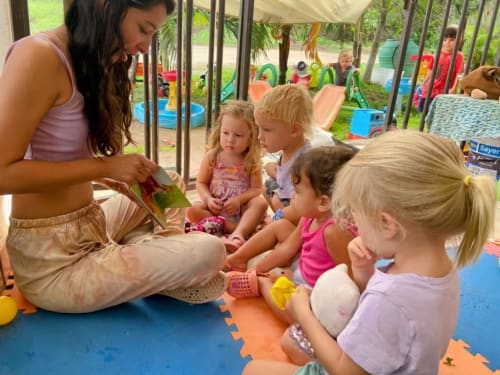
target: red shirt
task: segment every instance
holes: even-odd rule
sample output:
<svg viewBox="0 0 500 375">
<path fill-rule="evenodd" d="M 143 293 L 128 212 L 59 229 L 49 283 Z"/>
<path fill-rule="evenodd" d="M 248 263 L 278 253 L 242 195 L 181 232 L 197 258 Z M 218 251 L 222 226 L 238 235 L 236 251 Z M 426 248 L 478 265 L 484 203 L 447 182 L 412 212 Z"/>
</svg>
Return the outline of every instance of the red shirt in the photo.
<svg viewBox="0 0 500 375">
<path fill-rule="evenodd" d="M 431 96 L 433 98 L 438 95 L 444 93 L 446 79 L 450 65 L 452 53 L 442 52 L 440 54 Z M 456 79 L 458 74 L 462 69 L 464 61 L 462 53 L 458 51 L 456 58 L 455 65 L 451 77 L 450 89 L 452 87 Z M 422 92 L 422 96 L 426 97 L 428 90 L 428 85 L 427 83 L 423 85 Z"/>
</svg>

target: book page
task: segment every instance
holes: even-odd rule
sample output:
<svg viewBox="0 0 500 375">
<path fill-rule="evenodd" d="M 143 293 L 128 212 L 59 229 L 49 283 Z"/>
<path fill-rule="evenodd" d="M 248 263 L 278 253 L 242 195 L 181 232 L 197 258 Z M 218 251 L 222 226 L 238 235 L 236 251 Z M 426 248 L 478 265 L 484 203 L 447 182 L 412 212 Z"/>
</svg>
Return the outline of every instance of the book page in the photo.
<svg viewBox="0 0 500 375">
<path fill-rule="evenodd" d="M 184 194 L 164 170 L 163 168 L 159 168 L 144 182 L 135 184 L 130 186 L 130 190 L 137 200 L 140 205 L 145 208 L 156 222 L 164 228 L 166 228 L 166 219 L 165 210 L 168 208 L 180 208 L 192 206 Z"/>
</svg>

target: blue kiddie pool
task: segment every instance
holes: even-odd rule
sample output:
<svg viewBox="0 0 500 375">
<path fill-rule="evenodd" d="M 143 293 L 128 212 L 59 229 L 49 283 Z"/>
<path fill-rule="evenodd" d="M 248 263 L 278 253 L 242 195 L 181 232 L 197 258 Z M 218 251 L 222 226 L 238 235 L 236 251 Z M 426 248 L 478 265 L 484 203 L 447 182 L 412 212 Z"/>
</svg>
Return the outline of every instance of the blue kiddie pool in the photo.
<svg viewBox="0 0 500 375">
<path fill-rule="evenodd" d="M 158 99 L 158 108 L 159 126 L 163 128 L 172 129 L 176 129 L 177 117 L 177 112 L 174 110 L 165 109 L 168 102 L 168 99 Z M 204 124 L 205 120 L 205 108 L 201 105 L 192 102 L 191 106 L 190 127 L 195 128 Z M 144 102 L 139 102 L 134 107 L 134 118 L 143 123 L 145 117 Z M 182 113 L 183 123 L 185 123 L 185 105 L 182 108 Z M 152 104 L 150 108 L 152 118 Z"/>
</svg>

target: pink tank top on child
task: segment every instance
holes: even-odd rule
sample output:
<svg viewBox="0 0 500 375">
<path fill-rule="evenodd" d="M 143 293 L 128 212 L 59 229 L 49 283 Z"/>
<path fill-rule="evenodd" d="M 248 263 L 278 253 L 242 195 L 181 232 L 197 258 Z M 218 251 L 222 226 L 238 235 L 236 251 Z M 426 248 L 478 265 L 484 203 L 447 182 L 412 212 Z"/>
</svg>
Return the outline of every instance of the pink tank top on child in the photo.
<svg viewBox="0 0 500 375">
<path fill-rule="evenodd" d="M 248 174 L 245 170 L 243 163 L 228 166 L 218 160 L 218 155 L 216 164 L 212 172 L 212 177 L 209 188 L 211 195 L 226 202 L 228 199 L 241 194 L 249 189 L 250 185 L 250 179 Z"/>
<path fill-rule="evenodd" d="M 326 271 L 336 266 L 327 249 L 323 234 L 326 227 L 334 222 L 333 217 L 327 220 L 316 230 L 310 233 L 310 226 L 314 219 L 305 217 L 302 230 L 302 248 L 300 256 L 299 265 L 300 271 L 303 278 L 309 285 L 314 286 L 320 275 Z"/>
<path fill-rule="evenodd" d="M 72 94 L 70 98 L 66 103 L 50 108 L 37 126 L 24 157 L 25 159 L 51 161 L 65 161 L 86 158 L 94 156 L 90 149 L 88 136 L 89 132 L 88 120 L 84 112 L 84 99 L 80 92 L 77 90 L 75 78 L 67 57 L 61 44 L 55 41 L 50 39 L 49 35 L 43 33 L 21 39 L 12 44 L 7 53 L 6 61 L 10 54 L 15 47 L 24 41 L 30 38 L 39 38 L 48 41 L 53 47 L 56 53 L 61 60 L 71 80 L 72 90 Z"/>
</svg>

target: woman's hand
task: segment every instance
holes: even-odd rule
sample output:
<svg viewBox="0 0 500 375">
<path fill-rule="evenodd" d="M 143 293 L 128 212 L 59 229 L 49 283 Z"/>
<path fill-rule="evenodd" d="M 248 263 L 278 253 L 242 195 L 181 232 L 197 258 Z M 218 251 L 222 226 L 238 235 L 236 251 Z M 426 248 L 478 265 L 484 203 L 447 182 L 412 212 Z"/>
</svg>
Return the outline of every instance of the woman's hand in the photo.
<svg viewBox="0 0 500 375">
<path fill-rule="evenodd" d="M 224 201 L 223 207 L 224 209 L 227 214 L 232 215 L 236 215 L 240 210 L 241 204 L 239 196 L 238 196 L 228 199 L 225 203 Z"/>
<path fill-rule="evenodd" d="M 131 185 L 139 182 L 143 182 L 153 173 L 159 168 L 157 164 L 140 154 L 121 154 L 108 157 L 103 157 L 102 159 L 108 166 L 108 170 L 107 177 L 130 186 Z"/>
</svg>

